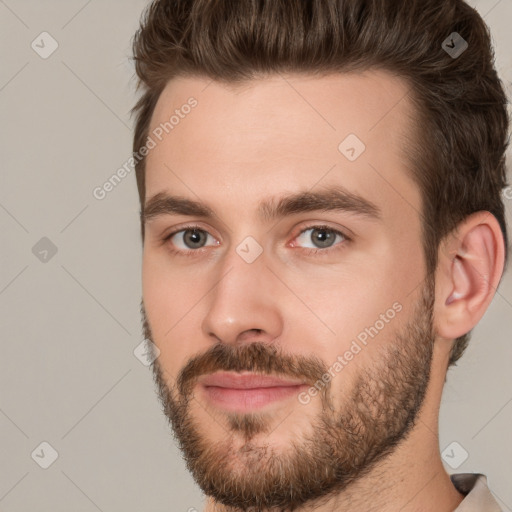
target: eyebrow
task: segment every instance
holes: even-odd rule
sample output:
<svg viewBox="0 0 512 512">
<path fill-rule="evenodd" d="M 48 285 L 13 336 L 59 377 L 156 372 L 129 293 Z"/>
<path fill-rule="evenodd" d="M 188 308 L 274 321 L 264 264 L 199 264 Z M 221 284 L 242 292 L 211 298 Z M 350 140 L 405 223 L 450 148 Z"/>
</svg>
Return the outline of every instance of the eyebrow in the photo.
<svg viewBox="0 0 512 512">
<path fill-rule="evenodd" d="M 291 215 L 305 212 L 322 211 L 336 211 L 354 214 L 372 220 L 382 220 L 382 214 L 380 209 L 377 205 L 361 196 L 351 192 L 340 186 L 333 186 L 323 191 L 304 191 L 292 194 L 279 198 L 271 198 L 260 203 L 257 212 L 260 219 L 264 222 L 270 222 Z M 213 219 L 216 215 L 213 209 L 201 202 L 161 192 L 155 195 L 148 200 L 141 215 L 144 224 L 157 217 L 165 215 L 179 215 L 199 217 Z"/>
</svg>

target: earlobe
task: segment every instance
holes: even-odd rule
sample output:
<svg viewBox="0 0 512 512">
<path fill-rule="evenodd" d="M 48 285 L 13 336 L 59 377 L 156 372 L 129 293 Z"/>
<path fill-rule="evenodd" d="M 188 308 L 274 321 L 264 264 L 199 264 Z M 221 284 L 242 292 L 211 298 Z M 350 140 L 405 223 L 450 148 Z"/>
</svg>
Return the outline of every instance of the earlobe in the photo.
<svg viewBox="0 0 512 512">
<path fill-rule="evenodd" d="M 436 326 L 438 334 L 447 339 L 454 339 L 469 332 L 483 316 L 493 297 L 502 275 L 504 262 L 504 243 L 501 229 L 496 219 L 488 212 L 477 212 L 466 219 L 449 242 L 451 257 L 446 254 L 440 257 L 439 265 L 445 269 L 438 276 L 439 305 L 436 309 Z"/>
</svg>

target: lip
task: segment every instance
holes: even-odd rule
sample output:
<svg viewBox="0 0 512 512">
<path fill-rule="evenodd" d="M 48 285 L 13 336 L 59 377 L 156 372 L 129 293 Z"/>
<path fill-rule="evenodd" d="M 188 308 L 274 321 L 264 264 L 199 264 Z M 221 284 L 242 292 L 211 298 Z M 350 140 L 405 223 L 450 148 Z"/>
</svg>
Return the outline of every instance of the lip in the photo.
<svg viewBox="0 0 512 512">
<path fill-rule="evenodd" d="M 257 374 L 250 372 L 243 373 L 225 372 L 219 372 L 217 373 L 208 375 L 202 378 L 199 382 L 204 386 L 213 386 L 234 389 L 251 389 L 277 387 L 288 387 L 306 384 L 304 381 L 283 379 L 275 376 Z"/>
<path fill-rule="evenodd" d="M 303 388 L 307 386 L 304 381 L 283 379 L 278 377 L 248 373 L 221 372 L 205 376 L 199 380 L 204 397 L 214 405 L 225 410 L 237 412 L 247 412 L 251 410 L 262 408 L 270 404 L 290 398 L 297 394 Z"/>
</svg>

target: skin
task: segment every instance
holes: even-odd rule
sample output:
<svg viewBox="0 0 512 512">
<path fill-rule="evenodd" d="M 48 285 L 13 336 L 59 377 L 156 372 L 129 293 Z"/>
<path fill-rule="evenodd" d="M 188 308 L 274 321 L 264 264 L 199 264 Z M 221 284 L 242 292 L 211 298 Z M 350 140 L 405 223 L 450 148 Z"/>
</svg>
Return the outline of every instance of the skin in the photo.
<svg viewBox="0 0 512 512">
<path fill-rule="evenodd" d="M 438 414 L 452 340 L 473 328 L 487 309 L 503 271 L 504 246 L 496 218 L 484 211 L 471 215 L 440 245 L 438 266 L 434 275 L 427 276 L 421 241 L 421 193 L 409 175 L 404 148 L 408 137 L 415 136 L 414 112 L 405 81 L 383 71 L 311 77 L 295 74 L 259 78 L 236 88 L 200 77 L 179 77 L 170 81 L 159 99 L 151 123 L 150 132 L 193 96 L 199 104 L 148 153 L 146 168 L 146 202 L 161 191 L 206 203 L 215 213 L 214 219 L 168 214 L 151 218 L 145 225 L 143 264 L 144 333 L 161 351 L 153 367 L 164 409 L 182 448 L 190 471 L 208 497 L 205 511 L 266 510 L 371 511 L 453 511 L 463 499 L 453 486 L 439 456 Z M 397 302 L 402 308 L 332 379 L 324 391 L 303 405 L 296 396 L 268 405 L 257 414 L 233 415 L 211 404 L 196 384 L 198 378 L 219 369 L 250 370 L 287 377 L 302 377 L 311 385 L 349 349 L 353 340 Z M 381 210 L 381 220 L 339 211 L 301 212 L 266 223 L 256 215 L 259 202 L 304 190 L 324 191 L 340 185 L 374 203 Z M 330 252 L 313 244 L 311 228 L 322 224 L 348 234 L 349 240 L 337 236 Z M 205 247 L 198 250 L 185 246 L 182 231 L 164 243 L 164 237 L 191 224 L 205 231 Z M 352 163 L 338 151 L 338 145 L 350 132 L 363 141 L 367 149 Z M 249 235 L 263 248 L 260 257 L 248 264 L 235 249 Z M 279 476 L 298 493 L 287 501 L 278 492 L 272 505 L 265 490 Z M 322 488 L 322 468 L 334 468 L 338 460 L 338 480 L 327 470 Z M 358 436 L 345 433 L 348 426 L 361 429 Z M 307 487 L 319 492 L 307 497 Z M 297 477 L 305 477 L 302 488 Z"/>
</svg>

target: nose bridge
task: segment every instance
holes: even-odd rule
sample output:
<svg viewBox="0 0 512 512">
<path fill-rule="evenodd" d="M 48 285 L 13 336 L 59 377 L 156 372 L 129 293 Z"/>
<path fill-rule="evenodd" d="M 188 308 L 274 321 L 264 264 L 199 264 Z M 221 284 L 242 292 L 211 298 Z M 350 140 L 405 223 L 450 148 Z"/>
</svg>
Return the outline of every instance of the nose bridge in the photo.
<svg viewBox="0 0 512 512">
<path fill-rule="evenodd" d="M 203 331 L 207 336 L 215 338 L 226 343 L 240 343 L 244 338 L 243 333 L 250 330 L 258 330 L 260 340 L 278 337 L 282 329 L 282 317 L 272 280 L 274 276 L 266 266 L 267 262 L 262 252 L 254 258 L 256 246 L 252 240 L 245 240 L 225 253 L 218 276 L 209 295 L 207 312 L 203 320 Z"/>
</svg>

